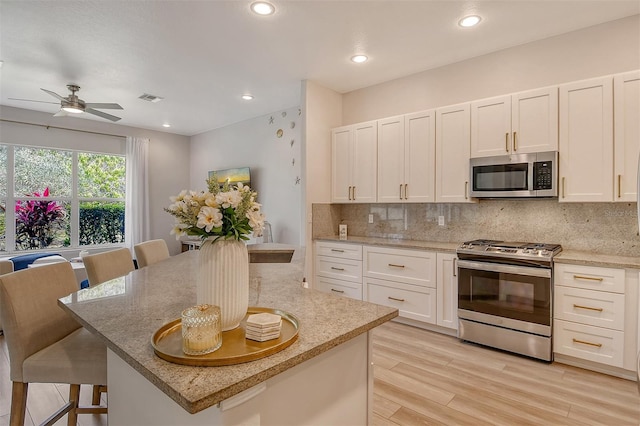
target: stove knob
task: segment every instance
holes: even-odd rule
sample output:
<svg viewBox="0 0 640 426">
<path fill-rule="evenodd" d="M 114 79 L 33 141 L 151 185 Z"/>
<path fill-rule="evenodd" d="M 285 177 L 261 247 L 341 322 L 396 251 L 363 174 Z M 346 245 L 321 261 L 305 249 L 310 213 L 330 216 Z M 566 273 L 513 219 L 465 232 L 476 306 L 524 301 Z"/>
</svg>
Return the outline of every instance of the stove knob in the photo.
<svg viewBox="0 0 640 426">
<path fill-rule="evenodd" d="M 551 255 L 551 252 L 547 250 L 542 250 L 540 254 L 543 256 L 547 256 Z"/>
</svg>

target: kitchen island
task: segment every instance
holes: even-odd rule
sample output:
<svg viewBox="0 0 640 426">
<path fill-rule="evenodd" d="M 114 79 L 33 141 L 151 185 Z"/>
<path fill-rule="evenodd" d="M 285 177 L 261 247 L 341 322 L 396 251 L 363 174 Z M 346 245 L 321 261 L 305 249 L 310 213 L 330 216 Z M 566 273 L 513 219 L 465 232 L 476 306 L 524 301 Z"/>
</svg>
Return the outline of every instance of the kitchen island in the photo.
<svg viewBox="0 0 640 426">
<path fill-rule="evenodd" d="M 103 340 L 108 347 L 109 425 L 288 424 L 367 424 L 370 415 L 373 381 L 369 330 L 397 316 L 396 309 L 322 293 L 302 287 L 304 249 L 296 248 L 290 263 L 250 263 L 250 305 L 279 309 L 293 314 L 299 321 L 298 341 L 282 351 L 257 361 L 222 367 L 193 367 L 170 363 L 155 356 L 150 337 L 163 325 L 179 317 L 182 309 L 196 304 L 196 278 L 199 251 L 188 251 L 115 280 L 75 293 L 61 300 L 60 304 L 85 327 Z"/>
</svg>

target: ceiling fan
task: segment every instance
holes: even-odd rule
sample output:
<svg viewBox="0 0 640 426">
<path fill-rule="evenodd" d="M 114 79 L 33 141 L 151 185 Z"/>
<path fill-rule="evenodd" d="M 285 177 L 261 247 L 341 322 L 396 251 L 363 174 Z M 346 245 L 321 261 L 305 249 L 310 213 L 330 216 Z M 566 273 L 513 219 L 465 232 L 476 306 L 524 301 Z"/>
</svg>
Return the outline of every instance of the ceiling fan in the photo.
<svg viewBox="0 0 640 426">
<path fill-rule="evenodd" d="M 76 94 L 81 88 L 75 84 L 68 84 L 67 87 L 70 90 L 71 94 L 66 97 L 63 97 L 52 91 L 45 89 L 41 89 L 43 91 L 60 100 L 61 110 L 53 116 L 64 116 L 70 113 L 74 114 L 83 112 L 95 115 L 109 120 L 115 122 L 121 119 L 120 117 L 105 113 L 96 109 L 117 109 L 122 110 L 123 108 L 118 103 L 89 103 L 79 98 Z M 17 100 L 40 102 L 44 101 L 39 101 L 23 99 L 14 99 Z"/>
</svg>

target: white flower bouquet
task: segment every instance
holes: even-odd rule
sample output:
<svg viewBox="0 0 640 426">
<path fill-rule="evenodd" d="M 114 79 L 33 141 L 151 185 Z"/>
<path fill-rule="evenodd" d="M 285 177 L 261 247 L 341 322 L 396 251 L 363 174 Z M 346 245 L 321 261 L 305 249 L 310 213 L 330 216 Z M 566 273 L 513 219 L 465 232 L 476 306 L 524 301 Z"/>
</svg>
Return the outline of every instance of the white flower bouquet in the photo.
<svg viewBox="0 0 640 426">
<path fill-rule="evenodd" d="M 197 192 L 184 190 L 177 196 L 170 198 L 172 204 L 164 210 L 174 216 L 176 221 L 171 233 L 176 235 L 177 240 L 183 235 L 200 236 L 203 240 L 215 236 L 214 242 L 219 239 L 232 240 L 248 240 L 251 233 L 256 237 L 261 236 L 264 229 L 264 216 L 261 211 L 261 205 L 256 202 L 257 193 L 241 183 L 234 187 L 225 182 L 220 188 L 215 174 L 207 180 L 208 191 Z"/>
</svg>

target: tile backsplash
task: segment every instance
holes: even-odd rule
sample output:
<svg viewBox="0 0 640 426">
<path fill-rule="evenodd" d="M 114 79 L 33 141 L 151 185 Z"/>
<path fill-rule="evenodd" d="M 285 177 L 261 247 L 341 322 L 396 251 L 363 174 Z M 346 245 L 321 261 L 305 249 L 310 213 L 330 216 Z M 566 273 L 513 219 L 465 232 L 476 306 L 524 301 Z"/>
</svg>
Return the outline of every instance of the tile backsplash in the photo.
<svg viewBox="0 0 640 426">
<path fill-rule="evenodd" d="M 313 204 L 313 238 L 338 234 L 338 224 L 348 225 L 348 235 L 357 236 L 445 242 L 460 242 L 477 238 L 562 244 L 563 248 L 604 254 L 628 256 L 640 256 L 640 241 L 636 208 L 636 203 L 560 203 L 556 200 L 535 199 L 531 200 L 484 200 L 471 204 Z M 444 226 L 438 225 L 439 216 L 444 217 Z M 368 223 L 369 215 L 373 215 L 373 224 Z"/>
</svg>

